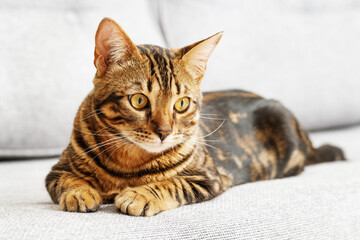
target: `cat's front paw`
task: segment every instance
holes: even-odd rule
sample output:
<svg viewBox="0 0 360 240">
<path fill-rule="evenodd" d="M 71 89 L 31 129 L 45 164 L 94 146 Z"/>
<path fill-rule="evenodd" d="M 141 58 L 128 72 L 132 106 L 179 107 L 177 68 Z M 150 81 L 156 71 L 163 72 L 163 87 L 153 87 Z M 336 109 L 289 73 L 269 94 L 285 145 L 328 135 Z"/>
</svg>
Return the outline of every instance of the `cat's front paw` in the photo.
<svg viewBox="0 0 360 240">
<path fill-rule="evenodd" d="M 124 189 L 121 193 L 116 196 L 115 200 L 115 204 L 119 211 L 125 214 L 136 216 L 152 216 L 162 211 L 159 209 L 159 201 L 156 197 L 143 187 L 138 187 L 134 188 L 128 188 Z"/>
<path fill-rule="evenodd" d="M 99 194 L 96 190 L 86 186 L 81 186 L 74 188 L 67 191 L 62 194 L 59 201 L 60 207 L 63 211 L 76 212 L 93 212 L 97 211 L 100 206 L 102 202 L 102 200 Z"/>
</svg>

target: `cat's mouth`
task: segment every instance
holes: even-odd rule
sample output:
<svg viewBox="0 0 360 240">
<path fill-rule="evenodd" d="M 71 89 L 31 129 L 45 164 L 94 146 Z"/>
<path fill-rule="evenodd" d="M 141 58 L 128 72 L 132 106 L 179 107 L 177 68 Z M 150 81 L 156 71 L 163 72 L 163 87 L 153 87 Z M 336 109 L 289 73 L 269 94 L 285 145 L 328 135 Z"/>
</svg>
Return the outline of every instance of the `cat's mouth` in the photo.
<svg viewBox="0 0 360 240">
<path fill-rule="evenodd" d="M 140 147 L 146 151 L 152 153 L 160 153 L 165 151 L 171 148 L 174 148 L 183 140 L 180 135 L 178 135 L 174 136 L 170 135 L 164 140 L 160 140 L 160 138 L 152 136 L 145 138 L 147 139 L 139 138 L 138 135 L 132 136 L 130 133 L 127 137 L 126 135 L 128 134 L 124 134 L 127 140 L 136 145 Z"/>
</svg>

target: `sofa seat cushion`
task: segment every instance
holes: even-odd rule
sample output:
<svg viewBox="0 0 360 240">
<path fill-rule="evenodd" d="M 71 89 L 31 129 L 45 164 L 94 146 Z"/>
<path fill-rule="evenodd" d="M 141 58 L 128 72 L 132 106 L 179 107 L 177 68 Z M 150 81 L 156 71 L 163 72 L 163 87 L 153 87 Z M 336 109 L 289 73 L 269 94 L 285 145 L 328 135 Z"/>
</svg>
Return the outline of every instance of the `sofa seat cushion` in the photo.
<svg viewBox="0 0 360 240">
<path fill-rule="evenodd" d="M 103 205 L 97 213 L 70 213 L 60 211 L 58 206 L 52 203 L 44 187 L 44 179 L 50 168 L 58 159 L 53 159 L 22 162 L 0 162 L 0 239 L 71 239 L 75 237 L 79 239 L 357 239 L 360 234 L 360 174 L 360 149 L 358 148 L 360 140 L 360 127 L 321 133 L 316 133 L 311 135 L 316 145 L 326 140 L 344 147 L 349 159 L 345 162 L 326 163 L 310 166 L 299 176 L 281 179 L 251 183 L 234 187 L 212 201 L 186 206 L 161 213 L 153 217 L 133 217 L 119 214 L 113 205 Z"/>
</svg>

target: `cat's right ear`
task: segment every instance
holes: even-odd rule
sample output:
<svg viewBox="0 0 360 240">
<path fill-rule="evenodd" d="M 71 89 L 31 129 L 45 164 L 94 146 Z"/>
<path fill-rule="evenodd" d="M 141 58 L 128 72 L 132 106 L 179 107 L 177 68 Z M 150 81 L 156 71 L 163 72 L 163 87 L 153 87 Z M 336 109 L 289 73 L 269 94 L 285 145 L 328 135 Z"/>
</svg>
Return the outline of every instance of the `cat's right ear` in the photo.
<svg viewBox="0 0 360 240">
<path fill-rule="evenodd" d="M 124 31 L 115 21 L 109 18 L 104 18 L 100 23 L 96 32 L 95 41 L 94 64 L 97 69 L 96 77 L 101 77 L 105 74 L 108 67 L 111 63 L 120 63 L 125 62 L 129 60 L 134 57 L 140 57 L 140 54 L 137 48 Z"/>
</svg>

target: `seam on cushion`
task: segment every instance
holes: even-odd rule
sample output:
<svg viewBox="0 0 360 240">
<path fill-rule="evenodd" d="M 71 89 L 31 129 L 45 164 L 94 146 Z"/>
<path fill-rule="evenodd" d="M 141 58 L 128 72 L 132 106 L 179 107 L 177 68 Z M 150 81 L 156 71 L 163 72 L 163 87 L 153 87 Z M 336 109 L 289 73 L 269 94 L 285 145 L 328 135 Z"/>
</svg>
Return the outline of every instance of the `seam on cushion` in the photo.
<svg viewBox="0 0 360 240">
<path fill-rule="evenodd" d="M 34 149 L 0 149 L 0 158 L 1 160 L 12 159 L 17 158 L 15 159 L 24 158 L 39 158 L 60 156 L 65 147 L 60 147 L 62 148 L 54 148 Z"/>
<path fill-rule="evenodd" d="M 318 132 L 322 132 L 336 130 L 346 129 L 358 126 L 360 126 L 360 122 L 355 122 L 357 123 L 343 124 L 334 124 L 329 126 L 317 128 L 309 128 L 306 130 L 310 133 Z"/>
</svg>

